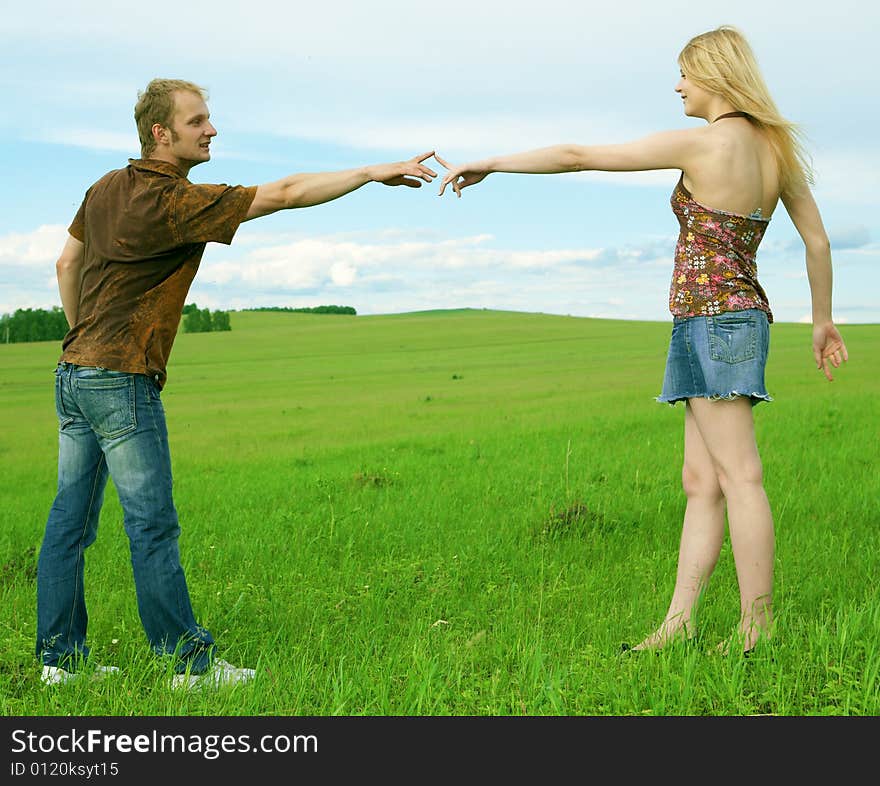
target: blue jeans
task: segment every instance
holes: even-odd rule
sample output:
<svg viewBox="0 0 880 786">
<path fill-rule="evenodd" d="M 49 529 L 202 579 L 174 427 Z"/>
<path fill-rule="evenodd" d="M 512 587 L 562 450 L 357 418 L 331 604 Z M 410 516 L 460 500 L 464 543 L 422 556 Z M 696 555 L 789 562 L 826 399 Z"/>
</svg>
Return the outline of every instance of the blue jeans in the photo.
<svg viewBox="0 0 880 786">
<path fill-rule="evenodd" d="M 208 668 L 215 644 L 210 633 L 196 623 L 178 550 L 179 523 L 172 497 L 171 463 L 164 410 L 156 383 L 145 375 L 60 363 L 55 371 L 55 395 L 59 429 L 58 488 L 47 522 L 38 561 L 37 582 L 37 657 L 44 665 L 61 666 L 72 671 L 90 654 L 85 639 L 88 619 L 84 591 L 85 549 L 95 541 L 108 475 L 113 480 L 124 514 L 124 526 L 128 537 L 139 615 L 151 647 L 156 654 L 174 656 L 175 670 L 202 673 Z"/>
</svg>

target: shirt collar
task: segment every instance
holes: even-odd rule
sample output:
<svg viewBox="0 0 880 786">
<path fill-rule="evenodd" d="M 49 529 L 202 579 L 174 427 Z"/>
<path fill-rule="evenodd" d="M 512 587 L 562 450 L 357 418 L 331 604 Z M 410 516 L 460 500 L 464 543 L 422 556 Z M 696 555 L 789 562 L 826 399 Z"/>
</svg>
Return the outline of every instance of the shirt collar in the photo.
<svg viewBox="0 0 880 786">
<path fill-rule="evenodd" d="M 128 158 L 129 165 L 138 170 L 163 174 L 185 179 L 185 176 L 177 167 L 170 163 L 162 160 L 149 158 L 147 159 L 138 159 Z"/>
</svg>

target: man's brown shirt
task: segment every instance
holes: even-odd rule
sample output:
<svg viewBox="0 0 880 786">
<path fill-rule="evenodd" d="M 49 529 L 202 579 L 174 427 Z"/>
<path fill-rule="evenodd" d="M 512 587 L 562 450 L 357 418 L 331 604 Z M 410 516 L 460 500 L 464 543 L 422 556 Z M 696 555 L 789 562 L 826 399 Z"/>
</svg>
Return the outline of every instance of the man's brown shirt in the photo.
<svg viewBox="0 0 880 786">
<path fill-rule="evenodd" d="M 163 388 L 167 377 L 166 365 L 177 332 L 185 300 L 200 263 L 207 242 L 231 243 L 255 196 L 256 186 L 249 187 L 191 183 L 174 165 L 155 159 L 130 159 L 127 167 L 109 172 L 89 189 L 68 231 L 84 244 L 84 260 L 76 323 L 63 339 L 61 361 L 149 375 Z"/>
</svg>

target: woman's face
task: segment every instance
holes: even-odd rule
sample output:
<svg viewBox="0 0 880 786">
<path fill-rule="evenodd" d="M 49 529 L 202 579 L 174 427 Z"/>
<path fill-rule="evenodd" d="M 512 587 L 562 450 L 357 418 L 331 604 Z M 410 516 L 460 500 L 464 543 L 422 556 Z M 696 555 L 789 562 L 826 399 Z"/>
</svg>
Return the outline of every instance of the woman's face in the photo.
<svg viewBox="0 0 880 786">
<path fill-rule="evenodd" d="M 700 117 L 708 119 L 707 114 L 708 114 L 709 104 L 713 94 L 689 80 L 685 72 L 682 71 L 680 80 L 674 89 L 681 96 L 684 106 L 684 114 L 693 117 Z"/>
</svg>

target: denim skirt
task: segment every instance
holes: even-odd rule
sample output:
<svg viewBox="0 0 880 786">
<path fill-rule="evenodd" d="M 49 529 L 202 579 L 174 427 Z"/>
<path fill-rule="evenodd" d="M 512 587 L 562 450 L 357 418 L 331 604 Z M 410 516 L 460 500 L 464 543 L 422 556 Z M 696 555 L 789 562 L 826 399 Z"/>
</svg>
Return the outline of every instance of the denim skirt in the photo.
<svg viewBox="0 0 880 786">
<path fill-rule="evenodd" d="M 765 370 L 769 349 L 769 325 L 767 314 L 759 309 L 749 309 L 710 316 L 674 317 L 662 391 L 656 400 L 671 404 L 691 398 L 728 399 L 748 397 L 753 405 L 761 401 L 773 401 L 765 386 Z"/>
</svg>

